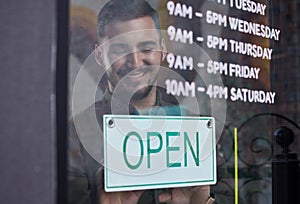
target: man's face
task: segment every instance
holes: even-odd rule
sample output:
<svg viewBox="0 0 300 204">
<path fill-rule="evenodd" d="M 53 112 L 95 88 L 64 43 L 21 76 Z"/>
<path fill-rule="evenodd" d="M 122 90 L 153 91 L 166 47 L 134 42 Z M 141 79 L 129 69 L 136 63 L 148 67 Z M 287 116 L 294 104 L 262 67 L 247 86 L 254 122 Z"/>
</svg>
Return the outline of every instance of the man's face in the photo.
<svg viewBox="0 0 300 204">
<path fill-rule="evenodd" d="M 164 54 L 162 50 L 163 45 L 160 39 L 158 32 L 155 28 L 155 24 L 151 17 L 144 17 L 122 22 L 118 22 L 105 26 L 105 36 L 102 42 L 101 51 L 102 61 L 107 73 L 111 91 L 114 91 L 117 86 L 125 94 L 129 94 L 134 98 L 139 99 L 148 95 L 157 79 L 161 62 L 164 57 Z"/>
</svg>

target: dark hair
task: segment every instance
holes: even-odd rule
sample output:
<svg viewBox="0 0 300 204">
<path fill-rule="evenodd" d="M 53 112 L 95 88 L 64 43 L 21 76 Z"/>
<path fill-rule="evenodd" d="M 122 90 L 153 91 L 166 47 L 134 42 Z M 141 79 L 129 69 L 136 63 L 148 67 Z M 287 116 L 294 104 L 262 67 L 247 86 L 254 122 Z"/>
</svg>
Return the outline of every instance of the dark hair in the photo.
<svg viewBox="0 0 300 204">
<path fill-rule="evenodd" d="M 110 0 L 100 11 L 98 15 L 98 23 L 97 27 L 99 42 L 105 36 L 104 29 L 106 25 L 111 24 L 118 22 L 126 21 L 148 16 L 152 18 L 154 22 L 155 26 L 159 33 L 161 39 L 160 26 L 159 19 L 157 11 L 152 8 L 149 4 L 149 3 L 143 0 Z"/>
</svg>

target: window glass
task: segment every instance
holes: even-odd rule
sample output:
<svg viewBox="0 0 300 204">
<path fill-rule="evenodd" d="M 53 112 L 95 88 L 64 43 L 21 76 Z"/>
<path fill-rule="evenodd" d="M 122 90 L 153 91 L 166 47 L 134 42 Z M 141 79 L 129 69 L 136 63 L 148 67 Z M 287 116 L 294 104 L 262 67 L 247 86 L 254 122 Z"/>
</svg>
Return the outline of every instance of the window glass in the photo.
<svg viewBox="0 0 300 204">
<path fill-rule="evenodd" d="M 274 189 L 279 181 L 271 178 L 275 173 L 271 163 L 283 152 L 274 135 L 282 135 L 299 134 L 299 58 L 299 1 L 231 0 L 190 0 L 184 1 L 172 0 L 159 0 L 139 1 L 132 0 L 118 1 L 90 0 L 86 1 L 70 0 L 69 98 L 68 157 L 68 175 L 69 203 L 157 203 L 161 201 L 175 203 L 205 203 L 212 197 L 219 203 L 271 203 L 274 198 Z M 106 114 L 119 115 L 142 115 L 214 118 L 215 142 L 211 152 L 215 153 L 216 164 L 207 171 L 213 174 L 216 169 L 216 182 L 192 185 L 192 181 L 179 181 L 180 185 L 175 186 L 150 187 L 145 184 L 147 175 L 137 173 L 132 178 L 140 187 L 132 189 L 124 187 L 111 193 L 107 193 L 104 171 L 107 157 L 111 156 L 106 152 L 105 122 L 102 117 Z M 114 148 L 121 156 L 114 159 L 115 164 L 122 163 L 138 172 L 140 166 L 152 164 L 149 155 L 158 155 L 165 148 L 162 164 L 167 160 L 166 168 L 179 168 L 173 175 L 181 177 L 180 171 L 187 172 L 191 165 L 204 169 L 205 159 L 201 160 L 205 143 L 189 143 L 188 136 L 192 127 L 186 128 L 186 134 L 181 126 L 178 135 L 167 134 L 167 128 L 162 128 L 160 134 L 148 134 L 148 141 L 129 147 L 125 135 L 121 141 L 124 146 Z M 295 137 L 288 148 L 292 153 L 300 152 L 299 140 Z M 129 160 L 125 153 L 129 148 L 133 153 L 142 151 L 138 160 Z M 145 128 L 145 124 L 135 120 L 132 125 L 139 130 Z M 174 137 L 183 138 L 182 146 L 172 143 Z M 173 178 L 166 175 L 162 182 Z M 133 134 L 135 139 L 139 140 L 139 134 Z M 187 158 L 194 162 L 185 164 Z M 118 179 L 108 178 L 113 182 Z M 149 141 L 151 137 L 158 140 Z"/>
</svg>

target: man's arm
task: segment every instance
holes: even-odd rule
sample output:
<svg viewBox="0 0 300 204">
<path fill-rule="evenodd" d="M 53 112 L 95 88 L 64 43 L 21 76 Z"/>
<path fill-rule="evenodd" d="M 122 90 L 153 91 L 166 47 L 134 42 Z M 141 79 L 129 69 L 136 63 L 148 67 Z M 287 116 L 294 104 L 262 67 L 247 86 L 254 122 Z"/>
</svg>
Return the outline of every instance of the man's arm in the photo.
<svg viewBox="0 0 300 204">
<path fill-rule="evenodd" d="M 87 173 L 85 169 L 85 164 L 84 159 L 82 153 L 82 147 L 79 140 L 75 129 L 73 124 L 70 124 L 69 128 L 68 139 L 68 204 L 91 204 L 91 200 L 90 196 L 91 194 L 90 185 L 89 185 Z"/>
<path fill-rule="evenodd" d="M 161 193 L 158 197 L 158 201 L 162 203 L 179 204 L 206 204 L 208 201 L 210 193 L 210 186 L 197 186 L 195 187 L 176 188 L 172 189 L 168 192 Z"/>
</svg>

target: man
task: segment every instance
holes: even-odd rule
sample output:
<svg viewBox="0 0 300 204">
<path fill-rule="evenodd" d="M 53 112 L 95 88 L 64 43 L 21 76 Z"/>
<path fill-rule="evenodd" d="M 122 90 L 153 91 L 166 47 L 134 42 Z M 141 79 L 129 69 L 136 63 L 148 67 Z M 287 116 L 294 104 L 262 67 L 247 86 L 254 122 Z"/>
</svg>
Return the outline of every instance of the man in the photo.
<svg viewBox="0 0 300 204">
<path fill-rule="evenodd" d="M 119 204 L 156 203 L 187 204 L 192 203 L 203 204 L 207 202 L 209 195 L 209 186 L 204 186 L 172 189 L 160 192 L 156 191 L 142 191 L 110 193 L 105 192 L 103 188 L 103 167 L 101 163 L 103 159 L 102 144 L 95 145 L 101 138 L 102 133 L 92 128 L 80 127 L 82 123 L 88 123 L 93 120 L 95 114 L 98 124 L 98 128 L 102 126 L 102 115 L 111 113 L 116 114 L 138 114 L 138 113 L 155 106 L 167 106 L 171 105 L 162 100 L 156 85 L 161 63 L 164 59 L 166 54 L 165 49 L 165 42 L 161 35 L 159 21 L 157 12 L 146 2 L 142 0 L 112 0 L 103 7 L 98 16 L 98 31 L 99 43 L 95 49 L 95 56 L 96 60 L 100 66 L 105 68 L 108 80 L 108 88 L 102 100 L 98 102 L 75 118 L 73 123 L 70 128 L 69 163 L 69 203 L 84 203 Z"/>
</svg>

